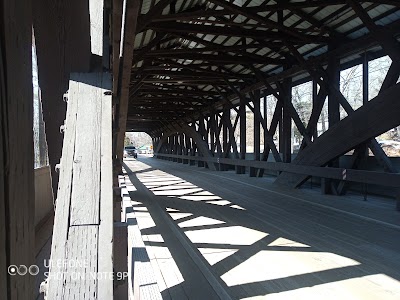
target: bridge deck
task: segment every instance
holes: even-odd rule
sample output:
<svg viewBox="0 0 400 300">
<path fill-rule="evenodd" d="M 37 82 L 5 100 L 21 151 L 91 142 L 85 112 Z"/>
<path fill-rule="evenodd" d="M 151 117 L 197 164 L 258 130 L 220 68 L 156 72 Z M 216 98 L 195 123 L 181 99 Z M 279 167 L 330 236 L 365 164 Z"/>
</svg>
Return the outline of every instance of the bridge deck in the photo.
<svg viewBox="0 0 400 300">
<path fill-rule="evenodd" d="M 135 215 L 164 299 L 259 299 L 265 297 L 275 299 L 400 299 L 400 221 L 391 201 L 370 197 L 366 203 L 360 196 L 337 197 L 320 195 L 317 191 L 284 190 L 274 185 L 266 178 L 252 178 L 227 172 L 220 172 L 143 157 L 138 160 L 125 160 L 126 177 L 134 186 L 130 188 L 131 204 Z"/>
</svg>

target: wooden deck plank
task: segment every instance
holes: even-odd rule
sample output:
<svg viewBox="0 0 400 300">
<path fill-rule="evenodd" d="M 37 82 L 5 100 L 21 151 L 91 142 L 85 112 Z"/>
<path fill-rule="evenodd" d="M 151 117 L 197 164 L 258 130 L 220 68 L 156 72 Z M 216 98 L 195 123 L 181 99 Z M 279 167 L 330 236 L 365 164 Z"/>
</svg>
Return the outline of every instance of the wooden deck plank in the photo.
<svg viewBox="0 0 400 300">
<path fill-rule="evenodd" d="M 279 299 L 305 298 L 326 299 L 346 298 L 359 299 L 397 299 L 400 294 L 399 232 L 400 223 L 393 218 L 397 214 L 380 200 L 365 202 L 358 198 L 321 195 L 317 192 L 286 189 L 275 185 L 267 178 L 252 178 L 227 172 L 221 173 L 190 168 L 179 164 L 139 157 L 139 161 L 127 161 L 127 166 L 134 171 L 152 167 L 147 171 L 129 175 L 138 191 L 130 194 L 147 206 L 156 224 L 143 233 L 148 234 L 155 233 L 163 225 L 160 214 L 192 214 L 183 218 L 174 217 L 175 228 L 188 239 L 195 252 L 209 263 L 208 268 L 225 283 L 225 287 L 234 298 L 252 298 L 263 299 L 270 296 Z M 170 245 L 172 238 L 163 233 L 164 242 L 149 242 L 151 246 L 158 247 L 167 245 L 179 266 L 183 257 Z M 158 214 L 151 208 L 156 201 L 165 211 Z M 170 189 L 174 181 L 186 180 L 186 184 Z M 199 193 L 189 193 L 193 185 L 204 189 Z M 224 223 L 206 224 L 210 219 Z M 144 197 L 146 186 L 149 194 L 154 196 Z M 193 291 L 187 290 L 189 298 L 193 295 Z M 187 274 L 182 273 L 186 283 Z M 207 198 L 215 196 L 214 201 Z M 182 193 L 187 188 L 188 194 Z"/>
<path fill-rule="evenodd" d="M 104 274 L 111 274 L 113 271 L 113 227 L 113 198 L 112 175 L 112 99 L 110 95 L 103 95 L 101 99 L 102 104 L 101 119 L 101 156 L 100 201 L 99 249 L 98 262 L 99 267 L 98 272 Z M 112 299 L 113 291 L 113 281 L 108 277 L 102 281 L 98 288 L 98 294 L 100 299 Z M 110 74 L 103 74 L 102 80 L 104 89 L 111 89 L 111 78 Z"/>
<path fill-rule="evenodd" d="M 158 213 L 158 208 L 154 198 L 150 197 L 151 193 L 131 178 L 133 184 L 137 190 L 130 193 L 133 200 L 143 203 L 146 209 L 142 211 L 143 207 L 137 207 L 133 206 L 134 212 L 127 215 L 128 218 L 134 215 L 139 225 L 142 235 L 145 234 L 159 235 L 163 240 L 163 242 L 155 243 L 154 248 L 151 237 L 144 237 L 146 247 L 156 262 L 152 264 L 162 276 L 155 277 L 162 281 L 158 282 L 164 299 L 221 299 L 208 281 L 202 270 L 199 269 L 199 261 L 195 262 L 192 256 L 188 254 L 188 249 L 182 245 L 182 241 L 170 227 L 168 219 Z M 230 299 L 226 295 L 222 299 Z M 157 178 L 161 180 L 160 184 L 162 184 L 163 178 Z"/>
<path fill-rule="evenodd" d="M 102 285 L 102 280 L 97 280 L 98 270 L 98 225 L 85 225 L 83 226 L 70 226 L 68 234 L 68 241 L 66 249 L 66 263 L 69 264 L 66 269 L 63 288 L 63 298 L 58 299 L 98 299 L 98 285 Z"/>
<path fill-rule="evenodd" d="M 132 299 L 137 299 L 160 300 L 162 299 L 157 281 L 149 255 L 143 241 L 139 227 L 139 223 L 138 216 L 134 213 L 126 210 L 131 208 L 129 198 L 125 196 L 123 200 L 123 214 L 124 216 L 123 221 L 127 223 L 128 245 L 128 270 L 129 294 Z M 126 179 L 122 176 L 119 177 L 121 190 L 121 194 L 129 194 L 127 186 Z"/>
<path fill-rule="evenodd" d="M 70 225 L 99 224 L 100 175 L 100 159 L 101 137 L 101 110 L 103 89 L 98 87 L 102 85 L 102 75 L 98 73 L 85 74 L 81 73 L 75 75 L 72 78 L 70 90 L 78 89 L 79 93 L 77 110 L 78 112 L 76 123 L 76 134 L 73 169 L 73 186 L 71 199 L 71 208 Z"/>
</svg>

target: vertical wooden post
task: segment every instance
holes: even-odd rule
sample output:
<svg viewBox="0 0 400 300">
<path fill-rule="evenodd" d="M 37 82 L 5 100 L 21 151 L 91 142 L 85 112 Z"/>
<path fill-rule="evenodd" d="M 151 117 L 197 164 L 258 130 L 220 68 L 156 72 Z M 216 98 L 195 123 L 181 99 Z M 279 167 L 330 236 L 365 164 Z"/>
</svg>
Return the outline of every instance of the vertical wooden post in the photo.
<svg viewBox="0 0 400 300">
<path fill-rule="evenodd" d="M 180 133 L 179 136 L 179 149 L 178 153 L 179 155 L 183 155 L 184 153 L 184 140 L 183 133 Z M 181 157 L 180 159 L 179 157 L 178 162 L 183 163 L 183 161 Z"/>
<path fill-rule="evenodd" d="M 314 110 L 317 104 L 318 96 L 318 85 L 316 80 L 314 79 L 312 82 L 312 98 L 313 104 L 312 102 L 313 108 Z M 314 131 L 313 129 L 312 136 L 314 142 L 318 137 L 318 126 L 315 126 Z"/>
<path fill-rule="evenodd" d="M 129 86 L 132 69 L 133 49 L 136 32 L 137 16 L 139 12 L 140 6 L 139 0 L 134 0 L 130 1 L 126 1 L 125 14 L 125 19 L 122 23 L 124 27 L 122 32 L 124 33 L 121 43 L 123 46 L 119 57 L 123 57 L 119 67 L 119 73 L 117 89 L 117 98 L 118 102 L 116 106 L 116 114 L 117 134 L 114 146 L 115 166 L 117 172 L 119 172 L 122 166 L 124 142 L 126 127 L 129 98 Z"/>
<path fill-rule="evenodd" d="M 268 153 L 270 148 L 266 145 L 268 145 L 267 136 L 267 130 L 263 130 L 263 154 L 261 160 L 268 160 L 268 154 L 265 152 L 268 151 Z M 267 96 L 264 96 L 263 101 L 263 108 L 264 122 L 265 128 L 267 128 L 268 114 L 267 101 Z M 259 169 L 258 172 L 257 176 L 259 177 L 263 177 L 264 171 L 264 169 Z"/>
<path fill-rule="evenodd" d="M 292 89 L 291 88 L 291 79 L 287 79 L 283 81 L 282 89 L 283 89 L 281 97 L 283 102 L 282 113 L 282 122 L 283 120 L 282 129 L 282 136 L 280 139 L 281 144 L 283 148 L 281 151 L 283 156 L 283 162 L 287 163 L 291 163 L 291 153 L 292 131 L 292 122 L 290 112 L 290 106 Z"/>
<path fill-rule="evenodd" d="M 240 135 L 240 154 L 239 158 L 245 160 L 246 158 L 246 145 L 247 141 L 246 140 L 246 106 L 244 97 L 241 97 L 240 102 L 239 110 L 239 114 L 240 118 L 239 122 L 240 129 L 239 127 Z M 239 174 L 244 174 L 245 172 L 245 167 L 243 166 L 236 166 L 236 173 Z"/>
<path fill-rule="evenodd" d="M 369 67 L 367 54 L 364 54 L 363 69 L 363 78 L 362 76 L 363 82 L 363 104 L 364 104 L 368 103 L 369 97 Z"/>
<path fill-rule="evenodd" d="M 211 150 L 212 154 L 214 154 L 216 149 L 216 136 L 215 138 L 216 130 L 216 115 L 213 113 L 211 114 L 210 115 L 209 125 L 210 129 L 210 136 Z"/>
<path fill-rule="evenodd" d="M 222 153 L 226 153 L 226 156 L 229 156 L 229 148 L 228 150 L 229 145 L 228 141 L 229 133 L 229 129 L 227 123 L 228 122 L 230 122 L 230 110 L 228 109 L 224 109 L 221 120 L 222 124 Z M 221 171 L 225 171 L 228 170 L 228 165 L 222 164 L 220 164 L 220 169 Z"/>
<path fill-rule="evenodd" d="M 0 299 L 31 299 L 34 294 L 34 277 L 28 274 L 24 276 L 18 275 L 12 276 L 8 275 L 7 270 L 10 265 L 22 265 L 29 266 L 35 264 L 35 242 L 34 211 L 35 207 L 34 190 L 34 173 L 33 166 L 34 162 L 33 143 L 33 101 L 32 78 L 32 11 L 31 0 L 2 0 L 0 6 L 0 61 L 0 184 Z"/>
<path fill-rule="evenodd" d="M 174 155 L 178 155 L 178 134 L 174 134 L 173 137 L 173 153 Z M 178 158 L 174 157 L 173 160 L 174 162 L 178 162 Z"/>
<path fill-rule="evenodd" d="M 259 117 L 261 115 L 260 112 L 260 91 L 258 90 L 254 92 L 254 99 L 253 101 L 255 113 L 254 114 L 254 160 L 259 162 L 260 158 L 260 123 L 261 121 Z M 250 177 L 254 177 L 257 176 L 258 169 L 256 168 L 251 167 L 250 170 Z"/>
<path fill-rule="evenodd" d="M 190 146 L 189 144 L 189 140 L 187 135 L 186 134 L 182 134 L 182 139 L 183 139 L 182 143 L 184 144 L 183 153 L 184 155 L 188 156 L 188 150 Z M 188 164 L 189 162 L 189 160 L 187 159 L 183 159 L 183 164 Z"/>
<path fill-rule="evenodd" d="M 335 93 L 331 92 L 330 92 L 328 96 L 328 114 L 329 128 L 330 128 L 334 125 L 340 121 L 340 117 L 339 102 L 335 95 Z M 340 62 L 338 58 L 331 58 L 329 62 L 328 70 L 329 74 L 329 78 L 328 79 L 333 86 L 339 90 L 340 90 Z"/>
<path fill-rule="evenodd" d="M 191 156 L 195 156 L 195 152 L 194 143 L 193 139 L 191 137 L 188 139 L 189 143 L 189 148 L 190 150 L 189 155 Z M 194 160 L 189 160 L 189 165 L 195 165 L 196 163 L 196 161 Z"/>
<path fill-rule="evenodd" d="M 339 102 L 334 92 L 330 91 L 328 95 L 328 115 L 329 129 L 340 121 L 340 109 Z M 340 60 L 336 57 L 331 57 L 328 63 L 328 79 L 330 82 L 331 86 L 339 90 L 340 90 Z M 334 181 L 329 179 L 321 178 L 321 192 L 324 194 L 330 194 L 336 190 Z M 328 166 L 333 167 L 339 167 L 339 160 L 337 159 L 328 164 Z"/>
</svg>

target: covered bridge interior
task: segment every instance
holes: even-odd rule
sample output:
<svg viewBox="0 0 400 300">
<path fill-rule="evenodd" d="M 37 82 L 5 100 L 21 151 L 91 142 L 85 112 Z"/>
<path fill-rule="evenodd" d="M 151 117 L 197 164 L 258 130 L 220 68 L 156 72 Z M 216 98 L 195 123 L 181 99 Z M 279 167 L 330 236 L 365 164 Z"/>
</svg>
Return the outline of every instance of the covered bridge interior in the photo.
<svg viewBox="0 0 400 300">
<path fill-rule="evenodd" d="M 389 133 L 395 140 L 390 147 L 400 150 L 400 2 L 396 0 L 357 1 L 353 0 L 284 0 L 280 1 L 237 0 L 0 0 L 0 269 L 0 299 L 30 299 L 34 294 L 35 276 L 10 274 L 10 266 L 35 265 L 35 249 L 33 141 L 32 44 L 36 47 L 39 83 L 55 210 L 49 273 L 41 288 L 48 299 L 235 299 L 327 297 L 340 295 L 345 299 L 398 299 L 400 295 L 399 253 L 400 249 L 400 161 L 386 150 L 380 136 Z M 125 132 L 146 132 L 152 139 L 155 156 L 124 160 Z M 359 89 L 346 92 L 343 72 L 350 76 L 355 67 L 360 67 Z M 370 65 L 375 61 L 388 64 L 379 83 L 372 85 Z M 193 232 L 209 236 L 218 231 L 212 242 L 202 242 Z M 169 258 L 155 251 L 167 245 Z M 254 271 L 269 261 L 270 271 Z M 299 86 L 305 86 L 307 96 L 299 96 Z M 151 217 L 157 230 L 147 224 Z M 127 273 L 127 279 L 115 275 Z M 234 231 L 230 234 L 223 223 Z M 78 281 L 73 274 L 83 275 Z"/>
</svg>

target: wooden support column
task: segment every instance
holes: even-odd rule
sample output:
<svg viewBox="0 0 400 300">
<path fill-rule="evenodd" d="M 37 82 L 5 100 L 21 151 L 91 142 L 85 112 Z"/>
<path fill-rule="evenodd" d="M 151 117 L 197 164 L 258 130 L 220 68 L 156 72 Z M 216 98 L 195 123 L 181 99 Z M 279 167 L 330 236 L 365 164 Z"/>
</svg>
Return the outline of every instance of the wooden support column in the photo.
<svg viewBox="0 0 400 300">
<path fill-rule="evenodd" d="M 264 147 L 263 150 L 263 154 L 260 160 L 267 161 L 268 159 L 270 149 L 268 147 L 268 140 L 267 136 L 268 132 L 267 129 L 268 129 L 267 125 L 268 117 L 267 96 L 264 96 L 263 99 L 263 110 L 264 120 L 261 121 L 264 122 L 263 129 L 264 127 L 263 134 L 263 143 Z M 259 177 L 263 177 L 264 173 L 264 169 L 258 169 L 258 173 L 257 176 Z M 268 151 L 268 153 L 265 152 Z"/>
<path fill-rule="evenodd" d="M 365 52 L 364 56 L 363 67 L 363 78 L 362 76 L 363 83 L 362 88 L 363 86 L 363 104 L 364 104 L 368 103 L 369 97 L 369 67 L 368 56 Z"/>
<path fill-rule="evenodd" d="M 115 162 L 115 172 L 117 173 L 121 172 L 123 156 L 124 142 L 126 127 L 129 97 L 129 87 L 132 69 L 133 50 L 136 31 L 137 18 L 140 6 L 140 0 L 132 0 L 130 1 L 126 1 L 124 26 L 123 30 L 124 34 L 121 41 L 123 46 L 120 55 L 122 57 L 119 68 L 118 89 L 117 95 L 116 118 L 115 120 L 117 125 L 116 131 L 117 135 L 115 142 L 114 153 L 116 161 Z"/>
<path fill-rule="evenodd" d="M 208 125 L 210 129 L 210 143 L 211 149 L 210 149 L 213 154 L 215 153 L 216 149 L 216 116 L 213 112 L 211 115 L 210 113 L 209 125 Z"/>
<path fill-rule="evenodd" d="M 223 157 L 226 157 L 229 155 L 229 148 L 228 150 L 229 145 L 228 141 L 229 133 L 229 128 L 227 122 L 230 122 L 230 110 L 228 109 L 224 109 L 221 119 L 222 127 L 222 153 L 226 153 L 226 156 L 224 154 Z M 224 164 L 220 164 L 220 171 L 227 171 L 229 167 L 229 166 Z"/>
<path fill-rule="evenodd" d="M 186 134 L 183 134 L 182 136 L 184 144 L 185 142 L 185 147 L 183 149 L 183 154 L 187 156 L 188 154 L 189 156 L 189 152 L 188 149 L 190 149 L 190 140 Z M 184 159 L 183 162 L 184 164 L 188 164 L 189 162 L 189 160 L 188 159 Z"/>
<path fill-rule="evenodd" d="M 240 100 L 239 113 L 240 121 L 239 119 L 240 143 L 240 154 L 239 158 L 245 160 L 246 158 L 246 107 L 245 98 L 241 96 Z M 236 166 L 236 173 L 239 174 L 245 174 L 245 167 L 243 166 Z"/>
<path fill-rule="evenodd" d="M 173 154 L 176 155 L 178 154 L 178 135 L 176 134 L 174 134 L 173 139 Z M 174 157 L 173 160 L 174 162 L 178 162 L 178 158 Z"/>
<path fill-rule="evenodd" d="M 200 136 L 201 139 L 204 140 L 204 126 L 203 119 L 201 116 L 199 120 L 199 125 L 198 132 Z M 200 167 L 204 167 L 205 165 L 204 161 L 199 161 L 201 160 L 197 161 L 197 165 L 200 169 Z M 200 156 L 202 156 L 200 152 L 199 155 Z"/>
<path fill-rule="evenodd" d="M 193 139 L 190 137 L 188 137 L 189 153 L 190 156 L 195 156 L 195 145 Z M 189 160 L 189 165 L 195 166 L 194 165 L 196 164 L 196 161 L 194 160 Z"/>
<path fill-rule="evenodd" d="M 280 151 L 282 154 L 282 158 L 283 162 L 287 163 L 291 163 L 291 152 L 292 130 L 292 121 L 290 112 L 291 98 L 291 79 L 285 79 L 282 85 L 281 92 L 281 97 L 283 105 L 282 110 L 282 123 L 280 135 L 281 133 L 282 135 L 280 138 Z"/>
<path fill-rule="evenodd" d="M 260 112 L 260 91 L 258 90 L 254 92 L 254 99 L 253 101 L 255 113 L 254 114 L 254 160 L 259 162 L 260 158 L 260 124 L 261 122 L 260 117 L 261 113 Z M 253 167 L 250 167 L 250 177 L 256 177 L 258 173 L 258 169 Z"/>
<path fill-rule="evenodd" d="M 314 79 L 312 82 L 312 104 L 313 110 L 316 109 L 316 108 L 318 104 L 318 85 L 316 80 Z M 316 125 L 312 130 L 312 136 L 314 142 L 318 137 L 318 129 Z M 303 146 L 305 145 L 305 141 L 302 145 Z"/>
<path fill-rule="evenodd" d="M 122 6 L 124 1 L 118 0 L 113 0 L 113 7 L 112 22 L 113 26 L 112 35 L 112 41 L 113 39 L 112 48 L 113 57 L 112 61 L 113 65 L 112 64 L 113 74 L 113 94 L 117 96 L 118 90 L 120 59 L 120 47 L 121 37 L 122 15 L 123 10 Z M 116 97 L 113 97 L 113 102 L 116 102 Z"/>
<path fill-rule="evenodd" d="M 203 116 L 201 116 L 201 118 L 199 120 L 199 133 L 202 140 L 204 140 L 208 148 L 208 140 L 205 128 L 204 120 L 205 121 Z M 199 160 L 198 164 L 199 166 L 208 168 L 208 164 L 205 162 L 200 162 Z"/>
<path fill-rule="evenodd" d="M 337 98 L 336 92 L 335 94 L 331 88 L 328 95 L 328 118 L 329 128 L 331 128 L 340 121 L 340 109 L 339 101 Z M 340 61 L 337 57 L 332 57 L 328 63 L 328 79 L 331 85 L 334 89 L 340 90 Z M 321 192 L 324 194 L 329 194 L 336 193 L 336 182 L 330 179 L 321 178 Z M 339 167 L 339 160 L 335 159 L 328 164 L 329 167 Z"/>
<path fill-rule="evenodd" d="M 183 155 L 184 141 L 183 137 L 183 133 L 180 133 L 178 136 L 179 143 L 178 150 L 178 155 Z M 178 158 L 178 162 L 181 163 L 184 161 L 180 158 Z"/>
<path fill-rule="evenodd" d="M 328 95 L 328 114 L 329 128 L 333 127 L 337 123 L 340 121 L 340 117 L 339 102 L 336 96 L 336 94 L 330 91 Z M 333 58 L 329 60 L 328 69 L 328 79 L 331 85 L 336 89 L 340 90 L 340 60 L 337 58 Z"/>
<path fill-rule="evenodd" d="M 31 0 L 0 0 L 0 137 L 0 292 L 0 299 L 31 299 L 34 294 L 34 283 L 35 277 L 29 275 L 23 276 L 18 275 L 12 276 L 8 275 L 7 270 L 10 265 L 24 265 L 29 266 L 35 263 L 35 237 L 34 212 L 35 208 L 34 189 L 34 173 L 33 166 L 34 162 L 33 143 L 33 101 L 32 78 L 32 11 Z"/>
</svg>

